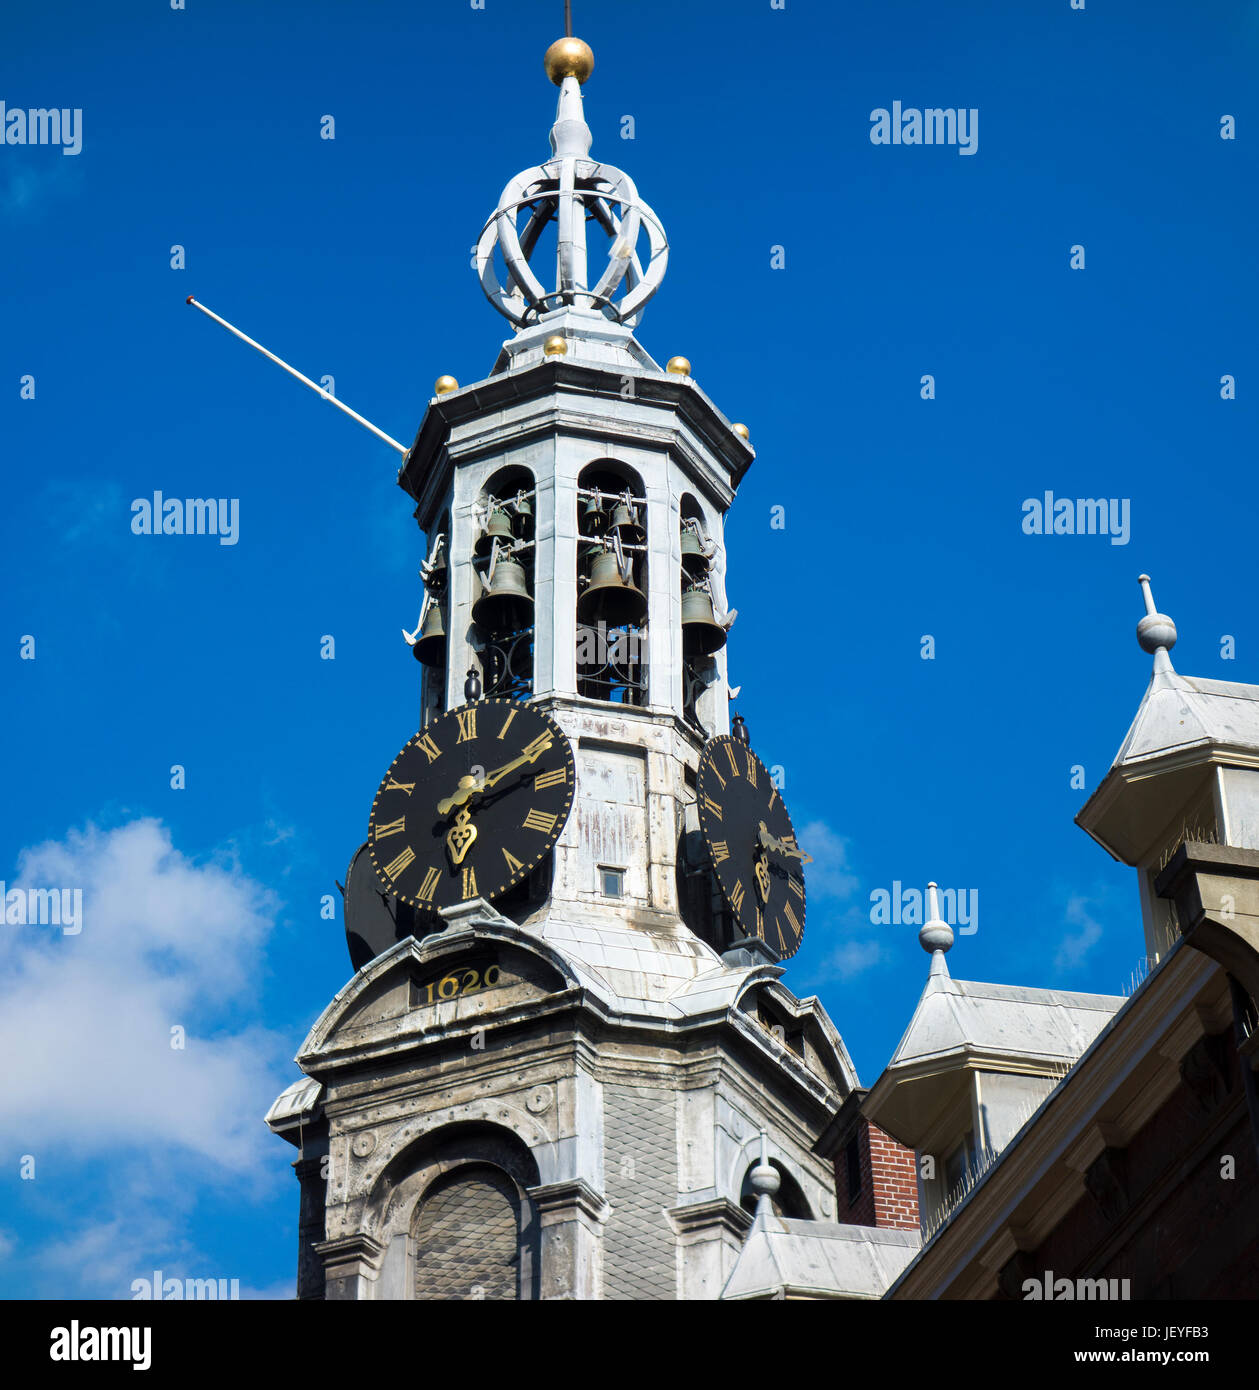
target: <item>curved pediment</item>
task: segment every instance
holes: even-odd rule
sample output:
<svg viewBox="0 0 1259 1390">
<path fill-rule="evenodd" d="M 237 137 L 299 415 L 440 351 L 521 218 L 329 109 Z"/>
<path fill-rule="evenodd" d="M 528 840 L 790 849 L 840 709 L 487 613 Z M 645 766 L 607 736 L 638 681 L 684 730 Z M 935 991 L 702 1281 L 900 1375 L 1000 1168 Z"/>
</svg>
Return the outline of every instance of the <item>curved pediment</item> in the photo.
<svg viewBox="0 0 1259 1390">
<path fill-rule="evenodd" d="M 413 1046 L 429 1035 L 473 1030 L 487 1020 L 536 1006 L 538 1002 L 582 987 L 571 966 L 559 952 L 504 920 L 499 924 L 438 933 L 418 941 L 409 937 L 367 964 L 334 998 L 312 1028 L 299 1053 L 297 1063 L 309 1072 L 331 1063 L 363 1059 Z"/>
</svg>

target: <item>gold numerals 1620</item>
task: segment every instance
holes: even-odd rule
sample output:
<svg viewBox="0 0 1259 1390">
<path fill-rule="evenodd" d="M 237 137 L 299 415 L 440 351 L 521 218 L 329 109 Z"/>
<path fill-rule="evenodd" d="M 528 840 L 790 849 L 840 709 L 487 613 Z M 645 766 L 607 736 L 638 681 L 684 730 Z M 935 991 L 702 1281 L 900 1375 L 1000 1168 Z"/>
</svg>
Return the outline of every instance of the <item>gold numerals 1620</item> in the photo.
<svg viewBox="0 0 1259 1390">
<path fill-rule="evenodd" d="M 426 1002 L 431 1004 L 439 1000 L 446 1000 L 493 987 L 499 983 L 501 972 L 497 965 L 490 965 L 482 972 L 473 968 L 449 973 L 436 982 L 429 982 L 426 986 Z"/>
</svg>

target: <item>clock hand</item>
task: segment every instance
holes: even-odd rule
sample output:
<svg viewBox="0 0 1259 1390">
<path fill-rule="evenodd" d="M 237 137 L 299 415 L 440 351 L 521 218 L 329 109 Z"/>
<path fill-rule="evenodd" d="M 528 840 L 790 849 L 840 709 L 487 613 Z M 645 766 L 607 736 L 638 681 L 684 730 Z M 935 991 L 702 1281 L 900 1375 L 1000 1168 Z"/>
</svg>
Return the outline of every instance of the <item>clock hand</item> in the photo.
<svg viewBox="0 0 1259 1390">
<path fill-rule="evenodd" d="M 437 803 L 437 813 L 443 816 L 494 786 L 509 774 L 527 763 L 533 763 L 554 745 L 550 734 L 541 736 L 527 747 L 520 756 L 491 772 L 478 777 L 468 774 L 461 777 L 458 787 L 452 795 Z"/>
<path fill-rule="evenodd" d="M 796 847 L 791 846 L 771 834 L 763 821 L 759 823 L 758 844 L 766 849 L 773 850 L 786 856 L 798 859 L 803 863 L 813 863 L 812 856 Z"/>
<path fill-rule="evenodd" d="M 528 746 L 519 757 L 487 774 L 481 780 L 480 790 L 491 788 L 511 772 L 528 763 L 533 763 L 554 745 L 549 733 L 541 736 Z"/>
</svg>

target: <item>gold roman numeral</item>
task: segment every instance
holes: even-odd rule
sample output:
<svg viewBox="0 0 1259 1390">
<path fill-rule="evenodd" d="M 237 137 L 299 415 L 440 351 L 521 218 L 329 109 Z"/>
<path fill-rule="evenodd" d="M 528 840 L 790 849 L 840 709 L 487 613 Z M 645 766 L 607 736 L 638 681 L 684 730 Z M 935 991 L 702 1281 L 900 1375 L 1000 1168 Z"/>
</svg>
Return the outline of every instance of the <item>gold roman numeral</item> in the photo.
<svg viewBox="0 0 1259 1390">
<path fill-rule="evenodd" d="M 730 895 L 730 903 L 731 907 L 736 914 L 741 912 L 745 894 L 744 884 L 739 880 Z"/>
<path fill-rule="evenodd" d="M 749 749 L 747 752 L 747 779 L 750 785 L 755 788 L 758 784 L 757 782 L 756 761 Z"/>
<path fill-rule="evenodd" d="M 709 768 L 720 783 L 723 790 L 725 789 L 727 784 L 726 779 L 722 777 L 714 762 L 709 762 Z"/>
<path fill-rule="evenodd" d="M 703 798 L 703 803 L 709 812 L 719 820 L 722 820 L 722 807 L 709 796 L 706 793 Z"/>
<path fill-rule="evenodd" d="M 456 710 L 456 716 L 459 730 L 457 739 L 457 743 L 477 739 L 476 719 L 477 713 L 476 707 L 464 710 Z"/>
<path fill-rule="evenodd" d="M 462 896 L 465 900 L 477 896 L 477 885 L 475 871 L 471 866 L 465 866 L 462 871 Z"/>
<path fill-rule="evenodd" d="M 727 843 L 723 841 L 714 841 L 711 846 L 714 866 L 730 858 Z"/>
<path fill-rule="evenodd" d="M 536 790 L 542 790 L 554 786 L 565 784 L 567 779 L 567 766 L 554 771 L 536 774 L 534 784 Z"/>
<path fill-rule="evenodd" d="M 403 791 L 409 796 L 414 790 L 415 783 L 405 784 L 398 782 L 391 775 L 383 790 L 398 790 Z"/>
<path fill-rule="evenodd" d="M 756 913 L 756 932 L 759 937 L 764 938 L 764 924 L 763 915 L 761 909 L 757 906 Z"/>
<path fill-rule="evenodd" d="M 508 716 L 497 736 L 499 740 L 503 739 L 508 729 L 516 716 L 517 712 L 514 708 L 509 711 Z"/>
<path fill-rule="evenodd" d="M 394 834 L 401 833 L 405 827 L 405 816 L 394 821 L 376 826 L 374 832 L 374 837 L 376 841 Z"/>
<path fill-rule="evenodd" d="M 802 901 L 804 901 L 805 894 L 803 881 L 796 878 L 795 876 L 788 875 L 788 884 L 789 890 L 795 894 Z"/>
<path fill-rule="evenodd" d="M 531 809 L 524 819 L 523 828 L 534 830 L 549 835 L 553 832 L 558 816 L 546 813 L 536 809 Z"/>
<path fill-rule="evenodd" d="M 416 738 L 415 743 L 416 748 L 424 751 L 430 764 L 441 755 L 441 751 L 434 741 L 431 735 L 425 734 Z"/>
<path fill-rule="evenodd" d="M 783 910 L 785 915 L 790 923 L 795 935 L 799 937 L 801 930 L 800 925 L 797 919 L 790 903 L 785 903 Z"/>
<path fill-rule="evenodd" d="M 512 855 L 506 848 L 502 848 L 502 853 L 505 859 L 510 873 L 515 874 L 521 871 L 524 867 L 523 863 Z"/>
<path fill-rule="evenodd" d="M 422 883 L 416 892 L 416 898 L 423 901 L 431 902 L 441 875 L 436 868 L 430 867 Z"/>
<path fill-rule="evenodd" d="M 731 769 L 731 775 L 737 777 L 739 774 L 739 769 L 736 763 L 733 750 L 733 743 L 727 742 L 724 747 Z"/>
<path fill-rule="evenodd" d="M 403 871 L 414 861 L 416 856 L 412 848 L 408 846 L 402 850 L 399 854 L 383 871 L 385 876 L 392 880 L 396 880 Z"/>
</svg>

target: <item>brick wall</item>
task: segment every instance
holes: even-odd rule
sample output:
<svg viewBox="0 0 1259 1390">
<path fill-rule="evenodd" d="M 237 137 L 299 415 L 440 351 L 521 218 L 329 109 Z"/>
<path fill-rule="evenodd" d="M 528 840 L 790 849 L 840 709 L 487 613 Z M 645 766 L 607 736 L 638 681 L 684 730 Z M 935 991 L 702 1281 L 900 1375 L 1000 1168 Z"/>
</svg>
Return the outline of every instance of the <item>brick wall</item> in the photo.
<svg viewBox="0 0 1259 1390">
<path fill-rule="evenodd" d="M 919 1216 L 915 1154 L 863 1118 L 858 1123 L 851 1140 L 860 1174 L 860 1187 L 850 1196 L 848 1147 L 841 1147 L 834 1156 L 838 1212 L 837 1219 L 840 1223 L 902 1229 L 919 1229 Z"/>
</svg>

